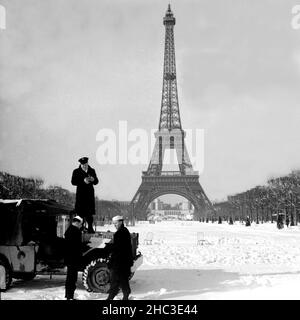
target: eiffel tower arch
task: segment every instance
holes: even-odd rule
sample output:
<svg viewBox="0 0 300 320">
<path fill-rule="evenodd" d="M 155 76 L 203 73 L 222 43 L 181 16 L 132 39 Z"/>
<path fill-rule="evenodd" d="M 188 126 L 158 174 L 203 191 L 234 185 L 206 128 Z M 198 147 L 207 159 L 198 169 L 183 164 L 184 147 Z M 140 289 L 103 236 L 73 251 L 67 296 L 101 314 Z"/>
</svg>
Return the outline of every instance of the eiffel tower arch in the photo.
<svg viewBox="0 0 300 320">
<path fill-rule="evenodd" d="M 185 131 L 182 129 L 179 109 L 177 85 L 175 55 L 174 32 L 175 18 L 171 9 L 169 4 L 163 22 L 165 29 L 165 37 L 163 81 L 161 107 L 159 125 L 158 131 L 155 132 L 155 144 L 150 162 L 147 171 L 142 171 L 142 182 L 131 202 L 132 213 L 134 217 L 145 217 L 147 208 L 154 199 L 165 194 L 174 194 L 182 196 L 188 200 L 194 205 L 194 217 L 205 216 L 213 211 L 213 207 L 199 182 L 199 175 L 197 171 L 194 171 L 188 153 L 185 143 Z M 173 150 L 176 155 L 178 164 L 178 170 L 172 171 L 165 171 L 163 167 L 163 161 L 166 150 Z"/>
<path fill-rule="evenodd" d="M 201 216 L 205 216 L 211 212 L 211 204 L 204 192 L 198 180 L 199 176 L 197 174 L 184 176 L 179 175 L 175 172 L 169 172 L 169 175 L 164 174 L 160 176 L 149 176 L 145 173 L 143 173 L 142 182 L 132 202 L 135 217 L 142 216 L 143 218 L 146 214 L 147 209 L 150 203 L 155 199 L 163 195 L 170 194 L 180 195 L 190 201 L 194 207 L 194 216 L 198 218 Z"/>
</svg>

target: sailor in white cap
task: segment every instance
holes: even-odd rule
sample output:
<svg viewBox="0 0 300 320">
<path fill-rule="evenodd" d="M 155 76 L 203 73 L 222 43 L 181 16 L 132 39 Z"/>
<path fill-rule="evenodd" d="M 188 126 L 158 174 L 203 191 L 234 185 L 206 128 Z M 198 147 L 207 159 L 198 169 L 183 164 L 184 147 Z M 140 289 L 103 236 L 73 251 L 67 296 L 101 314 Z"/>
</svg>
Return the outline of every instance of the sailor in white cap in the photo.
<svg viewBox="0 0 300 320">
<path fill-rule="evenodd" d="M 112 220 L 114 225 L 117 230 L 114 234 L 112 247 L 110 247 L 111 255 L 110 263 L 111 279 L 111 285 L 107 299 L 108 300 L 113 300 L 118 293 L 120 287 L 123 294 L 123 300 L 128 300 L 129 295 L 131 291 L 129 284 L 129 277 L 131 273 L 131 267 L 133 264 L 133 258 L 131 240 L 131 236 L 128 230 L 124 225 L 123 221 L 124 221 L 123 217 L 117 214 Z"/>
</svg>

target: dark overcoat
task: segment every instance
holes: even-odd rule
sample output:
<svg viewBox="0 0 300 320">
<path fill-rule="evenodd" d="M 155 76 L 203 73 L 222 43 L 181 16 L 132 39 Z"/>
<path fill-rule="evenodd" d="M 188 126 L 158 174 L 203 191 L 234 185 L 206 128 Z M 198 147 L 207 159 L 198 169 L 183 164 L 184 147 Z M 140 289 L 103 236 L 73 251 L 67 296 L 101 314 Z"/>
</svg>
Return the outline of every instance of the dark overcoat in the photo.
<svg viewBox="0 0 300 320">
<path fill-rule="evenodd" d="M 95 170 L 89 166 L 86 173 L 80 166 L 73 171 L 71 182 L 73 185 L 77 186 L 76 195 L 75 211 L 79 216 L 83 217 L 90 216 L 95 214 L 95 206 L 94 185 L 98 185 L 98 179 Z M 84 179 L 89 176 L 92 176 L 94 179 L 93 183 L 85 184 Z"/>
<path fill-rule="evenodd" d="M 129 276 L 130 274 L 130 268 L 133 264 L 133 257 L 130 233 L 126 227 L 122 224 L 118 230 L 114 234 L 113 238 L 113 242 L 110 248 L 111 254 L 109 266 L 112 269 L 117 272 L 125 274 Z"/>
<path fill-rule="evenodd" d="M 82 234 L 80 229 L 75 226 L 71 224 L 66 231 L 64 236 L 65 238 L 65 264 L 68 265 L 80 267 L 82 256 Z"/>
</svg>

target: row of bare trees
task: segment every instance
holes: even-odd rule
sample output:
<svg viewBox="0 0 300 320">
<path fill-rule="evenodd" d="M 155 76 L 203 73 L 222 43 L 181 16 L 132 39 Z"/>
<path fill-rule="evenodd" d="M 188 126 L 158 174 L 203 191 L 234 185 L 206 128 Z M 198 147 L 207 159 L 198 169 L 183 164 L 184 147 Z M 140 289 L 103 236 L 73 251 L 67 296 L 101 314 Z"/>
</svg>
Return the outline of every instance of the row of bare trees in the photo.
<svg viewBox="0 0 300 320">
<path fill-rule="evenodd" d="M 7 199 L 30 198 L 37 198 L 44 181 L 38 178 L 25 178 L 18 176 L 12 175 L 5 172 L 0 172 L 0 195 L 2 199 Z"/>
<path fill-rule="evenodd" d="M 257 223 L 277 220 L 278 214 L 283 214 L 285 218 L 292 226 L 300 222 L 300 171 L 294 171 L 285 176 L 269 179 L 266 186 L 257 186 L 246 191 L 234 195 L 228 196 L 227 201 L 214 203 L 216 215 L 215 219 L 221 216 L 223 220 L 229 221 L 230 219 L 244 221 L 248 217 Z M 69 191 L 59 186 L 50 186 L 44 189 L 44 181 L 39 178 L 26 178 L 9 174 L 5 172 L 0 172 L 0 199 L 18 199 L 22 198 L 41 199 L 53 199 L 60 203 L 73 207 L 75 202 L 75 193 Z M 122 214 L 126 216 L 126 208 L 117 201 L 107 201 L 96 199 L 96 214 L 98 221 L 105 218 L 109 219 L 116 214 Z"/>
<path fill-rule="evenodd" d="M 50 186 L 44 189 L 44 181 L 39 178 L 26 178 L 14 175 L 9 174 L 5 172 L 0 172 L 0 199 L 19 199 L 23 198 L 36 199 L 53 199 L 60 203 L 70 206 L 74 205 L 75 198 L 75 194 L 59 186 Z"/>
<path fill-rule="evenodd" d="M 235 220 L 245 221 L 248 216 L 251 221 L 255 221 L 257 223 L 277 220 L 278 215 L 284 215 L 286 221 L 292 226 L 296 225 L 300 220 L 300 170 L 298 171 L 293 171 L 288 175 L 280 177 L 272 178 L 267 181 L 267 185 L 263 186 L 257 186 L 249 190 L 233 195 L 227 197 L 227 201 L 214 203 L 217 215 L 229 220 L 230 217 Z"/>
</svg>

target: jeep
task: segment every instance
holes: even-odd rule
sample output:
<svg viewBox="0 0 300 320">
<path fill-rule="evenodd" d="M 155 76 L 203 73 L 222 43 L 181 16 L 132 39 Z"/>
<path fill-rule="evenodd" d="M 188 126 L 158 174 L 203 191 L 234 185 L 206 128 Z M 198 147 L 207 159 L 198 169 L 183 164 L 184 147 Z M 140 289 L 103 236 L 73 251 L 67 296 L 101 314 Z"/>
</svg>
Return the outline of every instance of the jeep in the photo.
<svg viewBox="0 0 300 320">
<path fill-rule="evenodd" d="M 18 199 L 16 200 L 0 200 L 0 269 L 5 271 L 4 275 L 5 279 L 1 291 L 7 290 L 10 286 L 13 278 L 27 280 L 33 279 L 37 275 L 56 275 L 66 274 L 66 266 L 64 262 L 64 253 L 65 243 L 64 234 L 75 212 L 69 207 L 48 199 Z M 96 231 L 94 234 L 83 232 L 83 254 L 81 267 L 83 284 L 87 291 L 107 293 L 110 287 L 110 272 L 108 267 L 110 257 L 108 248 L 110 243 L 112 243 L 114 233 L 109 231 L 103 232 Z M 131 233 L 132 247 L 134 259 L 134 263 L 131 269 L 131 279 L 137 268 L 142 264 L 143 258 L 142 254 L 137 251 L 138 245 L 138 233 Z"/>
</svg>

